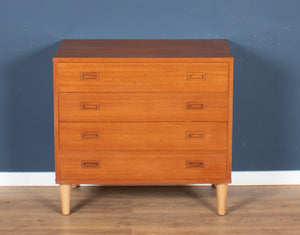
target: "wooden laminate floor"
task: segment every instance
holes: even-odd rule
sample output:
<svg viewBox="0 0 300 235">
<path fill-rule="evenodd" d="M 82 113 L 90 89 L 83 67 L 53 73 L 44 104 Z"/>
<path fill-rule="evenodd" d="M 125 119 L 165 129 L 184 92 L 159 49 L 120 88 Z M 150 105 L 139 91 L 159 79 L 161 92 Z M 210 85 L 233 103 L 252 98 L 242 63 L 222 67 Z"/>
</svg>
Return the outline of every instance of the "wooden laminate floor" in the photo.
<svg viewBox="0 0 300 235">
<path fill-rule="evenodd" d="M 132 234 L 136 235 L 153 234 L 272 234 L 300 234 L 300 186 L 245 186 L 241 187 L 235 186 L 229 187 L 228 204 L 228 214 L 224 216 L 217 216 L 215 189 L 207 186 L 153 187 L 142 186 L 138 187 L 113 187 L 107 186 L 105 187 L 81 187 L 72 191 L 71 200 L 71 208 L 72 214 L 68 216 L 61 216 L 60 209 L 59 187 L 0 187 L 0 234 L 119 234 Z"/>
</svg>

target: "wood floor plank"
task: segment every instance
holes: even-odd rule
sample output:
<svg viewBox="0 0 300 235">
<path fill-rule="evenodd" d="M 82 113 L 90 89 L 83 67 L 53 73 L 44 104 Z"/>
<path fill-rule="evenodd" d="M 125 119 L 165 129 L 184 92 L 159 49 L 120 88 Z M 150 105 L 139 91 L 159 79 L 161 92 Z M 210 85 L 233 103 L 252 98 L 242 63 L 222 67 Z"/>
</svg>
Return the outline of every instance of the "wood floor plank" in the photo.
<svg viewBox="0 0 300 235">
<path fill-rule="evenodd" d="M 108 186 L 104 187 L 80 187 L 71 191 L 71 215 L 63 217 L 60 213 L 59 187 L 0 187 L 0 234 L 124 234 L 144 235 L 153 234 L 248 234 L 299 234 L 300 228 L 300 186 L 247 186 L 239 187 L 235 186 L 229 187 L 228 203 L 227 208 L 228 214 L 224 216 L 217 216 L 216 193 L 213 187 L 185 186 L 159 186 L 139 187 Z"/>
</svg>

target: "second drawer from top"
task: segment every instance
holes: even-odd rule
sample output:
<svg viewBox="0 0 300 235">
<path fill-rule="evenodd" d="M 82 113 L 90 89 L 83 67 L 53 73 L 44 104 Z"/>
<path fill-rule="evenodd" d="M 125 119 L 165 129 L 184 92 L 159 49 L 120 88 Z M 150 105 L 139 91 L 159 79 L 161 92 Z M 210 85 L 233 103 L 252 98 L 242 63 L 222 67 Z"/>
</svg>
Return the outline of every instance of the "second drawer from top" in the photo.
<svg viewBox="0 0 300 235">
<path fill-rule="evenodd" d="M 227 108 L 228 100 L 228 93 L 59 93 L 59 120 L 62 121 L 227 121 L 228 117 L 228 112 Z"/>
</svg>

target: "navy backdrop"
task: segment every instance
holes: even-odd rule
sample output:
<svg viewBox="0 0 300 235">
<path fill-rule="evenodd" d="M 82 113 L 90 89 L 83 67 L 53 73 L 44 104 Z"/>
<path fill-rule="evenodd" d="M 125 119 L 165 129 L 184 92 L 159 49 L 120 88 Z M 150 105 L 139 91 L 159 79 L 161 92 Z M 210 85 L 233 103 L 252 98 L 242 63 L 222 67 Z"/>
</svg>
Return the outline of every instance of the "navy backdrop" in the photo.
<svg viewBox="0 0 300 235">
<path fill-rule="evenodd" d="M 52 78 L 52 57 L 62 39 L 84 38 L 117 39 L 152 39 L 226 38 L 230 40 L 230 45 L 235 57 L 233 155 L 233 170 L 300 170 L 299 146 L 300 138 L 300 76 L 300 42 L 300 0 L 253 0 L 249 1 L 231 0 L 122 0 L 53 0 L 49 1 L 31 0 L 0 0 L 0 152 L 0 171 L 54 171 L 54 164 Z"/>
</svg>

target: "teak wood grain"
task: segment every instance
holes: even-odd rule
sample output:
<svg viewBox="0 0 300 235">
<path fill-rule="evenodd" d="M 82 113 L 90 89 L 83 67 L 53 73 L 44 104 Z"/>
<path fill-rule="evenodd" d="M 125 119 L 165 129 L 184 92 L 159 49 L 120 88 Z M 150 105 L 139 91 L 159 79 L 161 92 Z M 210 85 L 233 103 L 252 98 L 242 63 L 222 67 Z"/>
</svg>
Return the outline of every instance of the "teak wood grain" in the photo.
<svg viewBox="0 0 300 235">
<path fill-rule="evenodd" d="M 218 92 L 228 92 L 228 63 L 118 63 L 116 67 L 116 63 L 57 63 L 57 73 L 60 78 L 57 82 L 60 92 L 169 92 L 197 92 L 201 91 Z"/>
<path fill-rule="evenodd" d="M 228 97 L 228 93 L 59 93 L 59 120 L 67 122 L 72 121 L 78 121 L 82 122 L 91 121 L 227 121 L 228 117 L 227 109 Z"/>
<path fill-rule="evenodd" d="M 85 40 L 68 40 L 63 40 L 54 57 L 54 62 L 63 62 L 61 61 L 70 62 L 75 58 L 78 60 L 87 58 L 91 60 L 105 58 L 105 59 L 114 58 L 165 58 L 169 59 L 178 58 L 205 58 L 206 60 L 212 58 L 227 58 L 232 59 L 232 54 L 226 39 L 191 39 L 187 40 L 177 39 L 167 40 L 169 39 L 162 40 L 156 39 L 132 40 L 120 39 Z"/>
<path fill-rule="evenodd" d="M 226 165 L 227 155 L 226 151 L 149 151 L 145 152 L 141 151 L 114 151 L 110 152 L 104 151 L 96 157 L 83 154 L 79 157 L 68 159 L 64 158 L 59 160 L 59 167 L 60 177 L 66 182 L 75 181 L 79 184 L 92 182 L 117 182 L 126 179 L 130 181 L 138 180 L 142 181 L 151 179 L 152 181 L 164 179 L 173 182 L 176 180 L 187 183 L 193 182 L 196 180 L 210 182 L 206 180 L 221 179 L 226 177 Z"/>
<path fill-rule="evenodd" d="M 87 123 L 83 122 L 77 123 L 60 123 L 60 151 L 87 151 L 110 150 L 227 150 L 227 122 L 162 122 L 105 122 Z"/>
<path fill-rule="evenodd" d="M 54 117 L 56 182 L 65 185 L 85 183 L 108 184 L 168 184 L 209 183 L 216 184 L 218 191 L 219 214 L 225 213 L 227 183 L 231 181 L 233 73 L 233 58 L 226 40 L 64 40 L 53 59 L 54 89 Z M 62 186 L 62 198 L 69 198 L 67 186 Z M 67 200 L 63 200 L 65 214 L 68 208 Z"/>
</svg>

